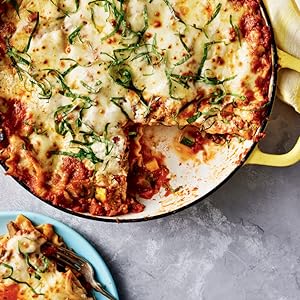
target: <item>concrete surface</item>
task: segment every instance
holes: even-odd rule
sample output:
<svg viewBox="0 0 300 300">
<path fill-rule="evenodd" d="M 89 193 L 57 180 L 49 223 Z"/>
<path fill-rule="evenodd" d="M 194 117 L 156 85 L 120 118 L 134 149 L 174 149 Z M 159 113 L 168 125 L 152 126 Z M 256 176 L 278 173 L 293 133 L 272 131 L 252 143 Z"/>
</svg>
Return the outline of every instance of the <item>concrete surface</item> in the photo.
<svg viewBox="0 0 300 300">
<path fill-rule="evenodd" d="M 300 300 L 300 164 L 287 168 L 274 168 L 255 166 L 246 166 L 239 170 L 231 180 L 205 201 L 174 215 L 153 221 L 129 224 L 110 224 L 81 219 L 67 214 L 53 208 L 35 198 L 10 178 L 0 175 L 0 210 L 29 210 L 51 216 L 71 226 L 88 239 L 103 256 L 111 270 L 117 284 L 121 300 L 156 300 L 160 299 L 175 300 L 187 299 L 192 300 Z M 282 153 L 290 149 L 300 132 L 300 117 L 291 109 L 277 100 L 268 129 L 268 137 L 261 143 L 264 150 L 272 152 Z"/>
</svg>

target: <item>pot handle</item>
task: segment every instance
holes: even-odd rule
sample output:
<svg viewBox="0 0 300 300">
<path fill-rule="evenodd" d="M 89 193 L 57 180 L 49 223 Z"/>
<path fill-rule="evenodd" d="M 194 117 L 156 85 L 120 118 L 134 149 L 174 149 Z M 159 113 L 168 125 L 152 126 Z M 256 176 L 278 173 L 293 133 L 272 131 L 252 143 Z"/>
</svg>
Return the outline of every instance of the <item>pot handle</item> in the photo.
<svg viewBox="0 0 300 300">
<path fill-rule="evenodd" d="M 279 65 L 279 69 L 285 69 L 283 68 L 291 69 L 300 73 L 300 59 L 289 54 L 277 48 L 278 59 Z M 299 100 L 300 102 L 300 99 Z"/>
<path fill-rule="evenodd" d="M 297 142 L 291 151 L 285 154 L 279 154 L 281 155 L 263 153 L 257 145 L 256 147 L 248 159 L 244 164 L 254 164 L 267 166 L 280 167 L 285 167 L 293 165 L 300 161 L 300 136 Z M 279 68 L 286 68 L 294 70 L 300 73 L 300 59 L 297 58 L 279 49 L 277 49 L 278 56 L 279 60 Z M 300 99 L 296 100 L 300 101 Z"/>
<path fill-rule="evenodd" d="M 300 161 L 300 137 L 299 137 L 297 142 L 291 151 L 285 154 L 271 154 L 263 153 L 256 145 L 256 147 L 248 159 L 245 163 L 246 164 L 254 164 L 267 166 L 278 167 L 285 167 L 293 165 Z"/>
</svg>

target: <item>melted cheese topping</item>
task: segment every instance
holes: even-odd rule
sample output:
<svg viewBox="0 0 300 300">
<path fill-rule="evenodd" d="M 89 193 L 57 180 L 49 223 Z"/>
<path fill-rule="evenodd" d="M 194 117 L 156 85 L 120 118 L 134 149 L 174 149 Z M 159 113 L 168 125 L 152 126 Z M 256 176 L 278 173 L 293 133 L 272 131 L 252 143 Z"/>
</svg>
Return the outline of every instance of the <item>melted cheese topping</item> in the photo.
<svg viewBox="0 0 300 300">
<path fill-rule="evenodd" d="M 248 1 L 168 0 L 136 0 L 124 1 L 106 0 L 92 1 L 88 0 L 42 1 L 23 0 L 19 9 L 19 16 L 12 14 L 16 30 L 8 41 L 6 58 L 0 62 L 1 73 L 0 80 L 7 82 L 0 89 L 7 98 L 16 98 L 26 106 L 27 138 L 38 163 L 44 170 L 59 174 L 63 172 L 63 164 L 67 156 L 81 160 L 93 174 L 90 179 L 96 187 L 114 187 L 112 180 L 120 176 L 126 178 L 128 170 L 128 139 L 123 129 L 129 121 L 139 124 L 194 125 L 211 134 L 232 134 L 251 140 L 261 126 L 261 120 L 257 120 L 257 113 L 268 100 L 268 88 L 270 77 L 270 48 L 259 45 L 258 55 L 253 49 L 260 42 L 259 28 L 250 28 L 250 22 L 243 22 L 249 16 L 258 15 L 263 29 L 264 22 Z M 259 66 L 254 70 L 253 65 L 257 61 Z M 123 180 L 123 190 L 127 182 Z"/>
</svg>

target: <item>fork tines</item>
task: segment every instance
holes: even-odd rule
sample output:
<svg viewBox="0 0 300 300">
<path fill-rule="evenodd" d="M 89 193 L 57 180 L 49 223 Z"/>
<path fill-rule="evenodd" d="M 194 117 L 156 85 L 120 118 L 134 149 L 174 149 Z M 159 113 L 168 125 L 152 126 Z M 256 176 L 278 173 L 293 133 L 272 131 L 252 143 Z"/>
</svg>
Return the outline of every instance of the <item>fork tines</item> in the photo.
<svg viewBox="0 0 300 300">
<path fill-rule="evenodd" d="M 44 245 L 46 248 L 45 252 L 46 256 L 54 257 L 57 261 L 59 263 L 63 265 L 67 265 L 76 270 L 80 273 L 82 266 L 86 261 L 84 259 L 77 255 L 72 251 L 66 248 L 57 246 L 47 241 Z M 46 250 L 50 248 L 51 250 L 49 251 Z"/>
</svg>

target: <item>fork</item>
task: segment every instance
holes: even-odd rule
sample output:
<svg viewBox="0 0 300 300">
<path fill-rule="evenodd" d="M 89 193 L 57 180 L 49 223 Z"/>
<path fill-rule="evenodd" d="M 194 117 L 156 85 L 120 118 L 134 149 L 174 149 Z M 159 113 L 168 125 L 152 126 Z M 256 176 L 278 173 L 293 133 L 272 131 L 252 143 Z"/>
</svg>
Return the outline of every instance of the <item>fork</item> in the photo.
<svg viewBox="0 0 300 300">
<path fill-rule="evenodd" d="M 66 265 L 80 273 L 84 277 L 85 281 L 91 285 L 93 289 L 99 292 L 103 295 L 110 300 L 116 300 L 116 298 L 109 293 L 109 292 L 105 290 L 101 284 L 95 280 L 94 271 L 92 267 L 88 261 L 84 258 L 78 255 L 74 252 L 66 248 L 57 246 L 47 241 L 44 245 L 50 248 L 50 251 L 46 251 L 46 255 L 54 257 L 59 264 L 66 266 Z"/>
</svg>

